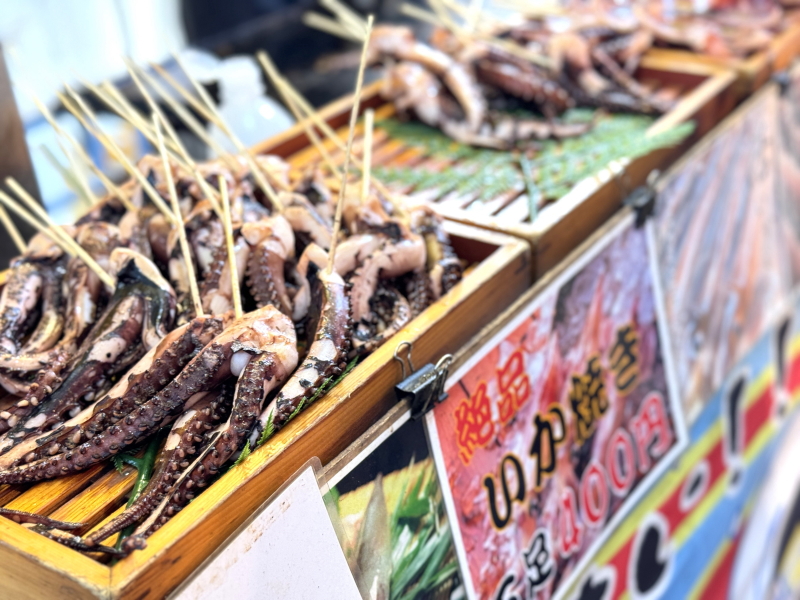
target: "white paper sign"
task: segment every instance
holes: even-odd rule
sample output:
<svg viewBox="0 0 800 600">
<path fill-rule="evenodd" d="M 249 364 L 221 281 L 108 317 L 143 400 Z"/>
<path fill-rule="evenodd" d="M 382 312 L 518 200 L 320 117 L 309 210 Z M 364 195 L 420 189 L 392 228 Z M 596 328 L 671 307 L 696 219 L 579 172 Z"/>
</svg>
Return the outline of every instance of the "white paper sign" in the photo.
<svg viewBox="0 0 800 600">
<path fill-rule="evenodd" d="M 290 482 L 280 490 L 237 532 L 232 535 L 211 558 L 204 563 L 186 583 L 173 594 L 173 600 L 235 599 L 244 600 L 268 598 L 281 599 L 361 600 L 358 590 L 339 543 L 321 494 L 313 467 L 310 463 Z"/>
</svg>

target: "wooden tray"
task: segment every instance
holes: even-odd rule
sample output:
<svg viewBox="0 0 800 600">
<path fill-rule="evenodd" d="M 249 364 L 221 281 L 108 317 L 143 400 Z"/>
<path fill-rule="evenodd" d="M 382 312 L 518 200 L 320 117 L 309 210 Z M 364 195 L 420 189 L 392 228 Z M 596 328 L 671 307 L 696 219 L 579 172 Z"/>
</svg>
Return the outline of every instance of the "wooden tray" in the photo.
<svg viewBox="0 0 800 600">
<path fill-rule="evenodd" d="M 733 92 L 737 100 L 744 99 L 762 86 L 774 72 L 780 71 L 789 67 L 794 58 L 800 55 L 800 23 L 797 23 L 775 37 L 768 49 L 756 53 L 747 58 L 737 58 L 733 57 L 725 58 L 715 57 L 684 50 L 655 48 L 648 51 L 647 56 L 686 63 L 726 68 L 735 72 L 736 78 L 733 87 Z"/>
<path fill-rule="evenodd" d="M 392 357 L 400 341 L 413 343 L 413 360 L 417 366 L 436 360 L 444 353 L 458 351 L 468 340 L 530 286 L 530 251 L 526 243 L 513 237 L 452 222 L 444 223 L 458 255 L 471 264 L 462 282 L 361 363 L 336 388 L 300 415 L 238 467 L 229 471 L 148 540 L 148 546 L 111 567 L 47 539 L 14 522 L 0 518 L 0 588 L 4 597 L 25 598 L 53 597 L 123 599 L 160 598 L 175 588 L 268 497 L 311 457 L 317 456 L 325 465 L 392 407 L 396 400 L 392 389 L 401 377 L 401 367 Z M 136 473 L 131 467 L 119 474 L 107 463 L 79 474 L 31 486 L 0 486 L 0 506 L 35 512 L 58 519 L 87 523 L 87 529 L 95 529 L 121 510 Z"/>
<path fill-rule="evenodd" d="M 625 196 L 644 182 L 652 169 L 664 169 L 733 109 L 736 99 L 730 91 L 736 74 L 722 67 L 675 60 L 667 56 L 645 57 L 636 75 L 640 81 L 678 87 L 682 93 L 675 108 L 656 121 L 650 129 L 660 131 L 689 120 L 695 120 L 695 133 L 679 146 L 655 151 L 632 161 L 617 161 L 595 175 L 577 184 L 571 192 L 540 210 L 534 222 L 530 222 L 527 196 L 522 189 L 511 190 L 495 200 L 473 202 L 467 197 L 463 205 L 441 202 L 446 196 L 430 190 L 419 190 L 439 213 L 450 219 L 471 225 L 503 232 L 525 239 L 532 247 L 531 271 L 535 280 L 547 272 L 619 209 Z M 373 165 L 387 166 L 441 164 L 441 158 L 428 156 L 419 147 L 409 148 L 380 129 L 378 122 L 374 136 Z M 303 126 L 297 125 L 285 133 L 254 148 L 259 152 L 286 156 L 306 147 L 298 157 L 302 165 L 319 159 L 317 152 L 309 147 Z M 320 114 L 344 137 L 351 104 L 349 97 L 323 108 Z M 376 108 L 376 121 L 394 115 L 394 107 L 382 101 L 379 95 L 380 81 L 365 88 L 363 108 Z M 330 142 L 327 146 L 334 160 L 341 161 L 341 155 Z"/>
</svg>

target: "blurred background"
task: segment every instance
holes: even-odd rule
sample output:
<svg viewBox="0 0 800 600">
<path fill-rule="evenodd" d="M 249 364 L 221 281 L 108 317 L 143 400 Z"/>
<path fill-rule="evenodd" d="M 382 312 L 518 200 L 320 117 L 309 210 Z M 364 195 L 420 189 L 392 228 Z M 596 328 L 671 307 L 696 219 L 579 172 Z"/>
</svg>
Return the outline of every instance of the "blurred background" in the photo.
<svg viewBox="0 0 800 600">
<path fill-rule="evenodd" d="M 66 171 L 77 162 L 59 149 L 54 131 L 34 105 L 33 95 L 53 110 L 60 126 L 79 140 L 93 158 L 113 179 L 123 180 L 122 168 L 107 157 L 103 149 L 60 104 L 56 95 L 66 83 L 83 94 L 86 101 L 98 112 L 102 124 L 129 156 L 136 158 L 149 149 L 145 138 L 86 91 L 84 83 L 97 84 L 109 80 L 136 106 L 144 111 L 145 103 L 125 70 L 124 56 L 141 65 L 158 63 L 183 84 L 188 85 L 171 54 L 178 53 L 194 76 L 206 86 L 226 119 L 245 143 L 253 144 L 287 128 L 294 121 L 266 85 L 265 77 L 252 55 L 261 48 L 268 51 L 280 70 L 313 105 L 320 106 L 352 91 L 358 57 L 358 46 L 304 25 L 301 16 L 316 4 L 315 0 L 229 0 L 221 11 L 219 2 L 211 0 L 36 0 L 32 2 L 0 0 L 0 42 L 41 198 L 58 223 L 71 222 L 87 205 L 74 178 Z M 361 13 L 374 13 L 379 20 L 410 21 L 399 13 L 399 0 L 357 0 L 350 4 Z M 207 148 L 176 119 L 173 123 L 189 149 L 198 158 L 203 158 Z M 89 183 L 99 192 L 102 187 L 86 173 Z M 209 133 L 225 144 L 224 138 L 208 126 Z M 369 81 L 378 71 L 366 74 Z M 413 20 L 414 27 L 425 27 Z"/>
</svg>

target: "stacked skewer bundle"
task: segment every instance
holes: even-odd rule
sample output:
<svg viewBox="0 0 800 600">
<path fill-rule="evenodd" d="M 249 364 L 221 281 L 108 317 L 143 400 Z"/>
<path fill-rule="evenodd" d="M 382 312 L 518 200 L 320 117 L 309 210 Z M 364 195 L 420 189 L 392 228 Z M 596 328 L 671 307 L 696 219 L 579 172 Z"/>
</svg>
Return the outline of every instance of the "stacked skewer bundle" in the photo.
<svg viewBox="0 0 800 600">
<path fill-rule="evenodd" d="M 22 255 L 13 261 L 0 300 L 0 383 L 11 394 L 0 413 L 0 484 L 27 484 L 83 471 L 152 440 L 146 455 L 156 460 L 148 483 L 145 469 L 126 510 L 83 539 L 64 532 L 78 525 L 0 508 L 0 514 L 32 525 L 42 534 L 82 551 L 117 553 L 144 547 L 145 539 L 182 508 L 236 459 L 286 425 L 297 413 L 321 396 L 356 359 L 371 352 L 460 280 L 462 268 L 437 217 L 427 209 L 409 209 L 370 175 L 369 138 L 360 159 L 351 156 L 365 60 L 362 56 L 344 161 L 296 175 L 277 157 L 253 156 L 222 121 L 202 86 L 190 78 L 200 100 L 167 78 L 196 109 L 227 133 L 241 153 L 202 164 L 192 161 L 146 86 L 168 99 L 157 81 L 130 63 L 128 68 L 152 110 L 152 120 L 138 114 L 111 85 L 91 89 L 153 142 L 160 152 L 133 165 L 101 128 L 81 97 L 68 88 L 61 101 L 131 174 L 131 181 L 118 187 L 92 166 L 109 193 L 73 226 L 59 228 L 14 180 L 6 181 L 18 200 L 0 192 L 1 203 L 41 230 L 27 246 L 17 237 Z M 315 114 L 262 55 L 263 62 L 298 116 Z M 137 523 L 136 532 L 115 549 L 101 545 L 109 536 Z M 173 109 L 192 128 L 203 129 L 176 104 Z M 351 160 L 362 173 L 358 187 L 349 177 Z M 158 432 L 169 432 L 156 453 Z M 362 32 L 368 41 L 371 24 Z"/>
</svg>

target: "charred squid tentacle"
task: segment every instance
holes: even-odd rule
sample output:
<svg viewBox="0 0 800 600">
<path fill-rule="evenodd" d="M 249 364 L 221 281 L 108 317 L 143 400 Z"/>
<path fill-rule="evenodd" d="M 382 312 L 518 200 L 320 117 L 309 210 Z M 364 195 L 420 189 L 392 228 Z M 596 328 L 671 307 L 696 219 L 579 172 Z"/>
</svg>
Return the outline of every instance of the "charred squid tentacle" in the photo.
<svg viewBox="0 0 800 600">
<path fill-rule="evenodd" d="M 48 528 L 67 530 L 77 529 L 83 526 L 83 523 L 66 522 L 52 519 L 45 516 L 33 513 L 5 508 L 0 508 L 0 515 L 9 519 L 17 523 L 36 524 Z"/>
<path fill-rule="evenodd" d="M 0 469 L 15 466 L 21 461 L 32 462 L 73 448 L 115 423 L 162 390 L 200 350 L 222 331 L 223 320 L 207 316 L 195 319 L 170 333 L 160 344 L 145 355 L 127 376 L 89 410 L 69 422 L 64 429 L 44 434 L 38 438 L 30 439 L 5 455 L 0 456 Z"/>
<path fill-rule="evenodd" d="M 12 446 L 32 434 L 43 431 L 56 422 L 67 412 L 77 407 L 81 399 L 91 402 L 99 394 L 105 391 L 108 378 L 125 370 L 145 352 L 141 344 L 135 342 L 141 339 L 146 347 L 155 344 L 170 326 L 174 315 L 174 293 L 153 264 L 142 256 L 127 249 L 116 248 L 108 260 L 116 266 L 117 288 L 104 314 L 93 326 L 68 368 L 70 373 L 45 401 L 38 397 L 39 405 L 34 407 L 18 404 L 10 419 L 0 414 L 0 432 L 10 428 L 17 429 L 6 436 L 12 438 Z M 57 382 L 57 377 L 51 377 L 47 387 Z M 34 414 L 22 424 L 21 418 Z M 11 447 L 6 444 L 5 452 Z"/>
<path fill-rule="evenodd" d="M 355 331 L 352 338 L 355 352 L 358 356 L 370 353 L 376 349 L 408 323 L 412 317 L 412 310 L 408 301 L 394 288 L 382 285 L 377 291 L 371 302 L 376 313 L 385 326 L 377 335 L 371 335 L 362 339 L 359 331 Z"/>
<path fill-rule="evenodd" d="M 12 271 L 0 295 L 0 348 L 12 353 L 17 353 L 19 346 L 19 339 L 22 334 L 31 314 L 38 302 L 43 284 L 43 279 L 39 265 L 29 261 L 22 260 L 13 266 Z"/>
<path fill-rule="evenodd" d="M 48 364 L 43 366 L 30 386 L 27 393 L 22 400 L 18 402 L 10 409 L 19 419 L 23 414 L 23 410 L 27 409 L 29 406 L 36 407 L 49 395 L 60 386 L 63 380 L 61 375 L 69 360 L 69 355 L 65 352 L 60 350 L 52 353 L 52 359 Z M 13 420 L 9 418 L 8 423 L 10 424 Z M 5 417 L 5 415 L 0 414 L 0 416 Z"/>
<path fill-rule="evenodd" d="M 326 378 L 339 374 L 346 366 L 345 361 L 349 347 L 350 308 L 344 282 L 338 274 L 321 271 L 318 275 L 318 281 L 321 285 L 322 298 L 320 315 L 307 357 L 279 393 L 274 403 L 273 427 L 277 430 L 284 426 L 289 419 L 316 391 Z M 262 426 L 266 424 L 269 414 L 273 410 L 270 406 L 262 415 L 260 421 Z"/>
<path fill-rule="evenodd" d="M 96 330 L 98 335 L 88 340 L 66 379 L 47 399 L 34 406 L 30 404 L 19 406 L 27 400 L 18 402 L 11 417 L 0 421 L 0 428 L 10 428 L 0 453 L 7 451 L 27 437 L 44 430 L 60 420 L 65 413 L 77 406 L 81 399 L 90 394 L 109 372 L 116 361 L 131 348 L 141 333 L 144 302 L 139 296 L 132 295 L 123 298 L 112 307 Z"/>
<path fill-rule="evenodd" d="M 174 380 L 155 396 L 112 426 L 70 451 L 0 472 L 0 483 L 28 483 L 81 471 L 119 452 L 155 432 L 169 415 L 180 409 L 194 394 L 212 389 L 230 375 L 231 344 L 212 342 L 199 353 Z"/>
<path fill-rule="evenodd" d="M 120 556 L 124 553 L 112 547 L 102 545 L 92 546 L 86 545 L 80 536 L 64 533 L 58 533 L 40 528 L 33 528 L 37 533 L 72 549 L 82 552 L 99 552 L 115 556 Z"/>
<path fill-rule="evenodd" d="M 250 249 L 246 270 L 248 284 L 259 308 L 271 304 L 287 315 L 292 314 L 292 303 L 288 295 L 284 275 L 285 262 L 295 251 L 295 237 L 291 225 L 280 214 L 255 223 L 245 223 L 240 230 Z"/>
<path fill-rule="evenodd" d="M 203 309 L 213 315 L 223 314 L 233 309 L 233 303 L 230 270 L 226 246 L 222 246 L 215 253 L 215 259 L 208 276 L 201 286 L 200 293 Z M 236 235 L 234 253 L 237 266 L 240 285 L 243 279 L 250 251 L 250 247 L 241 235 Z"/>
<path fill-rule="evenodd" d="M 130 541 L 122 548 L 127 551 L 143 547 L 143 540 L 162 526 L 194 498 L 198 490 L 207 486 L 219 473 L 222 468 L 244 444 L 257 419 L 266 395 L 284 381 L 297 363 L 296 350 L 285 348 L 283 352 L 273 353 L 268 351 L 251 358 L 238 379 L 234 404 L 228 421 L 214 432 L 211 443 L 177 481 L 154 513 L 139 527 Z"/>
<path fill-rule="evenodd" d="M 211 260 L 207 274 L 200 287 L 200 293 L 201 297 L 208 296 L 212 291 L 219 288 L 222 272 L 227 262 L 228 255 L 226 246 L 224 244 L 217 247 L 213 250 Z"/>
<path fill-rule="evenodd" d="M 156 461 L 156 468 L 148 484 L 136 501 L 119 515 L 85 538 L 85 543 L 89 546 L 94 546 L 114 534 L 146 518 L 168 493 L 181 472 L 187 468 L 205 438 L 207 430 L 226 417 L 229 412 L 233 396 L 231 387 L 224 386 L 219 391 L 208 393 L 194 405 L 186 410 L 174 425 Z"/>
<path fill-rule="evenodd" d="M 283 300 L 289 305 L 283 278 L 283 271 L 284 261 L 281 257 L 276 255 L 263 246 L 258 246 L 251 251 L 248 261 L 246 273 L 248 286 L 259 308 L 270 304 L 281 307 L 281 311 L 285 308 Z M 283 289 L 279 291 L 278 286 L 279 284 Z M 280 271 L 279 277 L 274 276 Z"/>
<path fill-rule="evenodd" d="M 364 320 L 370 321 L 373 317 L 369 302 L 377 288 L 379 278 L 386 279 L 398 277 L 424 266 L 426 262 L 426 243 L 422 236 L 413 234 L 396 242 L 388 242 L 369 256 L 354 273 L 350 280 L 351 285 L 350 296 L 353 322 L 357 324 Z"/>
<path fill-rule="evenodd" d="M 21 353 L 36 353 L 48 350 L 56 344 L 61 336 L 64 325 L 64 316 L 61 310 L 63 301 L 62 294 L 62 279 L 65 273 L 62 260 L 60 262 L 48 268 L 42 270 L 43 286 L 41 295 L 42 301 L 41 317 L 36 327 L 25 344 L 20 348 Z"/>
<path fill-rule="evenodd" d="M 410 306 L 412 318 L 422 313 L 433 301 L 433 297 L 430 284 L 430 280 L 424 268 L 414 269 L 406 284 L 406 295 Z"/>
<path fill-rule="evenodd" d="M 663 113 L 671 109 L 673 102 L 664 102 L 655 97 L 643 86 L 611 58 L 602 47 L 595 47 L 592 51 L 592 59 L 600 66 L 602 70 L 606 71 L 617 84 L 634 97 L 640 99 L 644 107 L 648 108 L 652 111 Z"/>
</svg>

